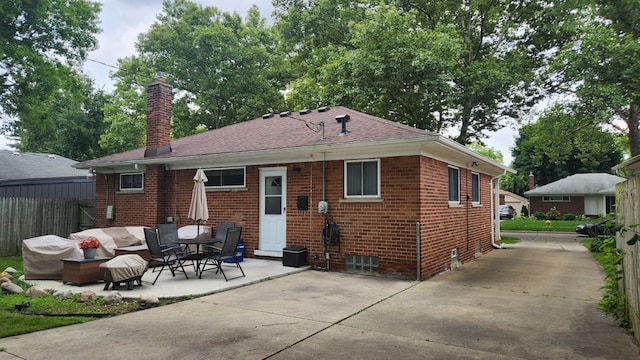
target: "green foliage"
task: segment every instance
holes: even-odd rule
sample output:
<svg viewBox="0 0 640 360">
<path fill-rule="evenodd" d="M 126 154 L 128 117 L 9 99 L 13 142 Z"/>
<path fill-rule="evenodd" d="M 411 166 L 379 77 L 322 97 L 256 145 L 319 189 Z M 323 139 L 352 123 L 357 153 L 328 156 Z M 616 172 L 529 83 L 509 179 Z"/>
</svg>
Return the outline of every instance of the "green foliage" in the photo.
<svg viewBox="0 0 640 360">
<path fill-rule="evenodd" d="M 528 185 L 528 172 L 533 172 L 537 184 L 544 185 L 577 173 L 610 173 L 612 167 L 620 163 L 622 159 L 622 151 L 618 146 L 614 134 L 603 131 L 601 126 L 590 116 L 572 112 L 558 105 L 546 112 L 537 122 L 523 126 L 520 131 L 512 151 L 513 159 L 513 167 L 520 175 L 517 184 L 508 184 L 519 190 Z"/>
<path fill-rule="evenodd" d="M 561 217 L 561 213 L 554 207 L 553 207 L 544 215 L 546 215 L 546 219 L 551 220 L 559 220 Z"/>
<path fill-rule="evenodd" d="M 536 211 L 533 215 L 537 220 L 545 220 L 547 218 L 547 214 L 543 212 L 539 211 Z"/>
<path fill-rule="evenodd" d="M 528 217 L 529 215 L 529 210 L 526 205 L 522 205 L 520 213 L 522 217 Z"/>
<path fill-rule="evenodd" d="M 46 126 L 50 124 L 49 113 L 50 109 L 42 104 L 55 100 L 61 88 L 66 88 L 65 80 L 74 74 L 73 67 L 81 64 L 88 52 L 94 48 L 96 43 L 95 34 L 99 32 L 98 23 L 99 3 L 82 0 L 41 0 L 39 1 L 3 1 L 0 13 L 0 97 L 0 112 L 16 116 L 9 127 L 4 127 L 3 132 L 13 132 L 18 129 L 17 135 L 23 135 L 28 132 L 46 132 Z"/>
<path fill-rule="evenodd" d="M 427 130 L 440 131 L 449 128 L 460 129 L 455 138 L 460 144 L 466 144 L 504 126 L 505 119 L 515 119 L 517 111 L 525 111 L 531 105 L 533 73 L 539 54 L 530 54 L 529 49 L 537 32 L 520 31 L 525 24 L 537 23 L 552 9 L 541 2 L 530 2 L 524 8 L 514 2 L 469 2 L 465 7 L 453 2 L 431 1 L 408 2 L 404 1 L 387 1 L 379 2 L 338 0 L 300 1 L 276 0 L 274 4 L 277 28 L 296 77 L 291 83 L 287 101 L 290 108 L 313 107 L 319 105 L 341 105 L 359 109 L 371 114 Z M 546 44 L 538 43 L 534 48 L 540 51 Z"/>
<path fill-rule="evenodd" d="M 480 141 L 476 140 L 471 143 L 466 145 L 466 147 L 475 152 L 486 157 L 495 161 L 498 163 L 503 164 L 504 160 L 502 152 L 494 148 L 485 146 L 480 142 Z"/>
<path fill-rule="evenodd" d="M 615 238 L 609 237 L 605 237 L 601 239 L 601 243 L 597 250 L 601 253 L 599 260 L 602 264 L 605 275 L 605 285 L 601 288 L 605 290 L 603 298 L 599 301 L 597 307 L 606 314 L 615 318 L 619 326 L 625 327 L 629 327 L 629 320 L 627 315 L 625 298 L 619 290 L 619 282 L 622 278 L 622 271 L 620 266 L 626 253 L 616 247 Z M 596 245 L 595 240 L 590 249 L 594 249 Z"/>
<path fill-rule="evenodd" d="M 576 215 L 569 213 L 567 213 L 562 216 L 563 221 L 564 220 L 572 221 L 577 219 Z"/>
<path fill-rule="evenodd" d="M 628 129 L 638 129 L 638 107 L 640 103 L 637 95 L 640 91 L 640 84 L 637 80 L 640 72 L 640 63 L 636 60 L 640 51 L 640 33 L 635 16 L 640 13 L 640 1 L 596 1 L 594 5 L 587 3 L 578 13 L 582 15 L 582 21 L 576 24 L 576 36 L 562 47 L 548 69 L 554 74 L 555 89 L 560 89 L 576 99 L 574 108 L 599 123 L 607 124 L 617 129 L 627 137 L 630 154 L 634 156 L 640 154 L 640 144 L 639 133 Z M 549 78 L 550 73 L 543 73 L 544 77 Z M 619 120 L 623 121 L 625 126 L 620 126 Z M 557 86 L 558 82 L 565 86 Z"/>
</svg>

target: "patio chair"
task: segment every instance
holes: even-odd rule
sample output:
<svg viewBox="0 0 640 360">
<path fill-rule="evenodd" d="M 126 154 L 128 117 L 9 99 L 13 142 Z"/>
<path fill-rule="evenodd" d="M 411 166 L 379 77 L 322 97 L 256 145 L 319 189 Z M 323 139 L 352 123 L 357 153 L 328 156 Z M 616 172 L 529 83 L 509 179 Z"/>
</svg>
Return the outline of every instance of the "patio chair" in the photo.
<svg viewBox="0 0 640 360">
<path fill-rule="evenodd" d="M 240 240 L 242 231 L 242 227 L 233 227 L 226 230 L 226 237 L 221 248 L 210 245 L 205 246 L 207 257 L 203 263 L 200 273 L 200 278 L 204 271 L 212 270 L 216 269 L 216 273 L 221 272 L 226 281 L 229 281 L 224 271 L 222 264 L 228 259 L 232 260 L 240 270 L 244 278 L 246 276 L 236 256 L 236 248 Z M 206 269 L 207 264 L 213 265 L 213 267 Z"/>
<path fill-rule="evenodd" d="M 222 245 L 226 237 L 228 228 L 232 228 L 236 226 L 234 222 L 220 222 L 217 226 L 216 233 L 214 238 L 215 240 L 213 244 L 213 246 L 220 248 L 222 248 Z"/>
<path fill-rule="evenodd" d="M 171 247 L 175 248 L 177 253 L 182 259 L 183 264 L 187 261 L 191 261 L 196 275 L 198 271 L 198 262 L 204 258 L 204 256 L 196 251 L 192 251 L 188 245 L 183 245 L 179 244 L 179 238 L 176 224 L 172 223 L 158 224 L 158 236 L 160 245 L 162 248 Z"/>
<path fill-rule="evenodd" d="M 158 237 L 155 229 L 144 228 L 145 240 L 150 253 L 150 261 L 155 261 L 162 266 L 152 285 L 156 285 L 155 284 L 165 267 L 169 269 L 173 277 L 175 277 L 175 271 L 182 271 L 188 280 L 188 276 L 183 266 L 184 259 L 184 255 L 180 253 L 180 246 L 173 247 L 161 248 Z"/>
</svg>

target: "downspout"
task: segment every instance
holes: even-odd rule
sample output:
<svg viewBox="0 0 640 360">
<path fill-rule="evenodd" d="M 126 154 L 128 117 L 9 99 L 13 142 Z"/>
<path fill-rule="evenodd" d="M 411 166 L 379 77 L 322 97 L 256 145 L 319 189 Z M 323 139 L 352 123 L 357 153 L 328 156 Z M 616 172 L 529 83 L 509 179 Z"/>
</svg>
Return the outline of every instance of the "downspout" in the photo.
<svg viewBox="0 0 640 360">
<path fill-rule="evenodd" d="M 492 215 L 491 238 L 491 243 L 493 247 L 498 249 L 502 249 L 505 247 L 501 244 L 496 244 L 496 229 L 499 228 L 499 214 L 497 210 L 497 205 L 495 205 L 499 203 L 499 184 L 498 179 L 503 176 L 507 173 L 506 168 L 503 172 L 503 174 L 493 177 L 490 181 L 492 185 L 491 187 L 492 191 L 491 202 Z M 493 184 L 495 180 L 495 186 Z"/>
<path fill-rule="evenodd" d="M 420 222 L 416 222 L 416 247 L 417 267 L 416 280 L 421 282 L 421 226 Z"/>
</svg>

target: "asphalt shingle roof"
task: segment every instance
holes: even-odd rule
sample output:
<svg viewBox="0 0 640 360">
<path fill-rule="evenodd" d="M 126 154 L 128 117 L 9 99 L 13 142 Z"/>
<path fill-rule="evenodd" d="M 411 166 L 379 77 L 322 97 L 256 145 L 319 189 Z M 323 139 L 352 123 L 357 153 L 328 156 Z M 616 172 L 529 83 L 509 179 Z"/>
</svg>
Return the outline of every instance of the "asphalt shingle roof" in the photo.
<svg viewBox="0 0 640 360">
<path fill-rule="evenodd" d="M 605 173 L 584 173 L 582 174 L 575 174 L 543 186 L 525 192 L 524 194 L 528 196 L 555 195 L 579 195 L 605 193 L 615 193 L 615 185 L 620 182 L 625 180 L 624 178 Z"/>
<path fill-rule="evenodd" d="M 351 142 L 364 142 L 397 139 L 406 139 L 414 137 L 432 136 L 437 134 L 373 116 L 343 107 L 333 107 L 321 112 L 316 109 L 306 114 L 294 112 L 286 116 L 275 114 L 269 118 L 258 118 L 198 134 L 177 139 L 171 141 L 171 152 L 156 157 L 156 159 L 184 157 L 290 148 L 318 145 L 327 145 Z M 84 162 L 85 165 L 140 160 L 144 159 L 145 148 L 134 150 Z M 346 124 L 348 135 L 340 136 L 342 125 L 336 121 L 336 116 L 349 115 L 350 119 Z M 323 122 L 325 138 L 322 139 L 321 121 Z"/>
<path fill-rule="evenodd" d="M 67 158 L 56 155 L 37 153 L 23 153 L 6 150 L 0 150 L 0 180 L 6 180 L 46 178 L 69 177 L 83 177 L 87 174 L 85 170 L 79 170 L 71 167 L 78 162 Z"/>
</svg>

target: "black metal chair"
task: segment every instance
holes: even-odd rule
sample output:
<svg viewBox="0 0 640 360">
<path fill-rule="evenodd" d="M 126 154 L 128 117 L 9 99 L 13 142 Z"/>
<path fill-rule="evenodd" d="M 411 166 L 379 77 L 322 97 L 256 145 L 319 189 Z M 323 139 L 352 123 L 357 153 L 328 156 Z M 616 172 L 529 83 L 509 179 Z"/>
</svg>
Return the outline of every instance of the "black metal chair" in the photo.
<svg viewBox="0 0 640 360">
<path fill-rule="evenodd" d="M 227 229 L 235 227 L 235 223 L 233 222 L 220 222 L 217 226 L 213 246 L 220 248 L 222 247 L 222 245 L 226 238 L 227 233 Z"/>
<path fill-rule="evenodd" d="M 156 262 L 162 266 L 152 285 L 154 285 L 165 268 L 168 268 L 173 276 L 175 277 L 175 272 L 180 271 L 184 273 L 188 280 L 188 276 L 183 266 L 184 259 L 184 255 L 180 254 L 180 246 L 174 247 L 161 248 L 156 229 L 146 228 L 144 230 L 145 240 L 150 253 L 150 262 Z"/>
<path fill-rule="evenodd" d="M 230 259 L 236 264 L 236 267 L 240 269 L 243 277 L 246 276 L 240 264 L 236 255 L 236 249 L 241 237 L 242 227 L 233 227 L 227 229 L 225 238 L 221 248 L 214 245 L 205 245 L 207 257 L 203 263 L 200 272 L 200 278 L 204 271 L 212 270 L 216 269 L 216 273 L 221 272 L 226 282 L 228 279 L 224 271 L 222 264 L 226 261 Z M 213 267 L 206 269 L 207 264 L 213 265 Z"/>
</svg>

